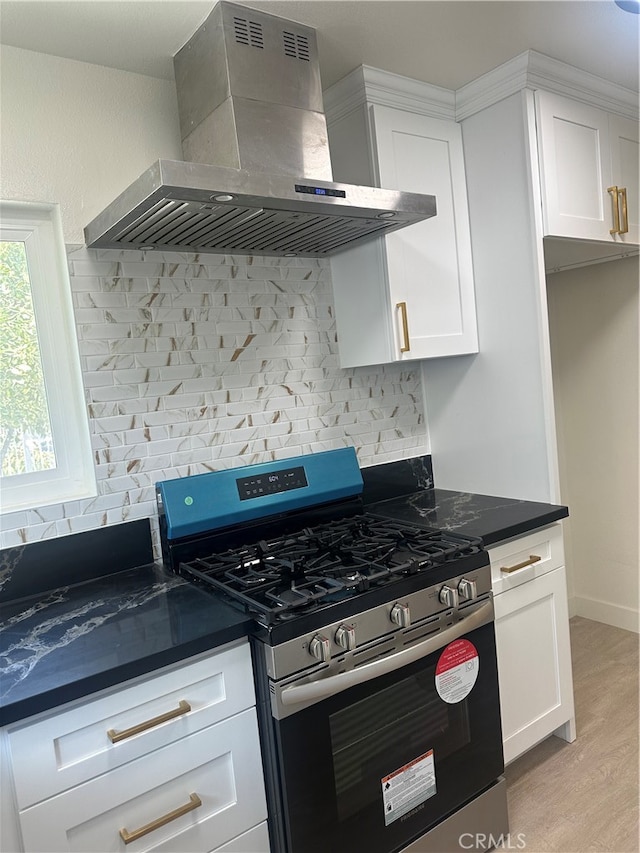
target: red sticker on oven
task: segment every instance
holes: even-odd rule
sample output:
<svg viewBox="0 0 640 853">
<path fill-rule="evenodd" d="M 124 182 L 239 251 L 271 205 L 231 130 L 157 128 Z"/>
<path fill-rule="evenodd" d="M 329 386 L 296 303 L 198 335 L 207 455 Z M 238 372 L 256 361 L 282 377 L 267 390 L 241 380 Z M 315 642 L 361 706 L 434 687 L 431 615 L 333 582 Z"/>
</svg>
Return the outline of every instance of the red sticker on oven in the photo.
<svg viewBox="0 0 640 853">
<path fill-rule="evenodd" d="M 476 682 L 479 670 L 479 662 L 478 651 L 472 643 L 464 639 L 459 639 L 446 646 L 441 654 L 436 668 L 435 683 L 438 694 L 444 701 L 450 704 L 455 704 L 465 699 L 471 691 Z"/>
</svg>

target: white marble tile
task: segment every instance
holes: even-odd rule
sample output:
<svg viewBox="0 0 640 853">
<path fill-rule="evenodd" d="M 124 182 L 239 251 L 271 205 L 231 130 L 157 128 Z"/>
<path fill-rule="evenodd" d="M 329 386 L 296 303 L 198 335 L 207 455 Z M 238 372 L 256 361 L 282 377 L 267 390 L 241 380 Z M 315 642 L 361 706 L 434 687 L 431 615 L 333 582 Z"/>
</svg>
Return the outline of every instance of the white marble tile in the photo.
<svg viewBox="0 0 640 853">
<path fill-rule="evenodd" d="M 107 386 L 113 386 L 114 382 L 114 375 L 113 371 L 83 371 L 83 383 L 86 388 L 90 389 Z"/>
<path fill-rule="evenodd" d="M 155 352 L 157 349 L 157 340 L 149 338 L 126 338 L 119 340 L 113 340 L 108 343 L 110 353 L 134 353 Z"/>
<path fill-rule="evenodd" d="M 90 389 L 90 396 L 91 402 L 104 402 L 129 399 L 133 400 L 139 398 L 139 386 L 136 384 L 122 385 L 107 387 L 99 387 Z"/>
<path fill-rule="evenodd" d="M 46 508 L 41 516 L 15 513 L 0 542 L 4 545 L 112 523 L 130 517 L 133 504 L 137 517 L 152 517 L 157 545 L 154 482 L 165 479 L 354 444 L 363 464 L 429 452 L 419 371 L 412 365 L 392 365 L 346 370 L 339 367 L 328 260 L 102 250 L 68 247 L 72 290 L 101 495 L 93 500 Z"/>
<path fill-rule="evenodd" d="M 154 500 L 135 504 L 126 505 L 119 508 L 111 509 L 107 511 L 107 524 L 116 524 L 134 520 L 148 518 L 157 513 L 157 508 Z"/>
<path fill-rule="evenodd" d="M 125 444 L 116 447 L 114 446 L 96 448 L 95 453 L 96 464 L 101 466 L 118 462 L 127 462 L 131 460 L 138 460 L 146 456 L 151 452 L 149 444 Z M 153 448 L 153 452 L 160 452 Z"/>
<path fill-rule="evenodd" d="M 70 268 L 74 277 L 91 276 L 117 276 L 122 275 L 122 269 L 120 263 L 116 260 L 102 260 L 95 258 L 87 257 L 83 259 L 73 256 L 70 260 Z"/>
<path fill-rule="evenodd" d="M 84 340 L 112 340 L 128 338 L 132 335 L 131 327 L 127 324 L 97 323 L 83 324 L 79 326 L 78 330 L 80 337 Z"/>
</svg>

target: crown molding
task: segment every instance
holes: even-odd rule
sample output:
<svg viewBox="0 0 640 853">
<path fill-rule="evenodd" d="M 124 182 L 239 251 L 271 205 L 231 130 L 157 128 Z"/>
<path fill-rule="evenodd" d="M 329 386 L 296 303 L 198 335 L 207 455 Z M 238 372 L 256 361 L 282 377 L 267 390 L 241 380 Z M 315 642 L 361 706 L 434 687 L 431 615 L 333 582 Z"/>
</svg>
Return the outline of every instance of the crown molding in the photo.
<svg viewBox="0 0 640 853">
<path fill-rule="evenodd" d="M 447 89 L 364 65 L 357 68 L 323 93 L 324 108 L 328 124 L 335 122 L 362 106 L 374 104 L 398 108 L 406 111 L 448 120 L 455 120 L 455 91 Z"/>
<path fill-rule="evenodd" d="M 373 104 L 395 107 L 406 111 L 443 119 L 460 121 L 525 88 L 546 90 L 634 120 L 639 118 L 639 97 L 638 93 L 535 51 L 527 50 L 455 91 L 436 86 L 365 65 L 360 66 L 324 92 L 323 97 L 327 121 L 330 125 L 362 106 Z"/>
<path fill-rule="evenodd" d="M 637 121 L 639 113 L 639 98 L 638 93 L 535 51 L 528 50 L 457 90 L 455 94 L 455 118 L 459 121 L 525 88 L 546 90 Z"/>
</svg>

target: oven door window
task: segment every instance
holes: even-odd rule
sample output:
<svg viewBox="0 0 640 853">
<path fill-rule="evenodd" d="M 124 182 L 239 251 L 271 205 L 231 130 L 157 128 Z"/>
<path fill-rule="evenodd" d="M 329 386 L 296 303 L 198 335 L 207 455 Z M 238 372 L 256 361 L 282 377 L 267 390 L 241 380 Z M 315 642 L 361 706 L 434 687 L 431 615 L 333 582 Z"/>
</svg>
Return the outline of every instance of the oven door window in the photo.
<svg viewBox="0 0 640 853">
<path fill-rule="evenodd" d="M 294 853 L 324 853 L 351 849 L 382 853 L 400 849 L 488 787 L 503 771 L 502 746 L 493 624 L 489 624 L 464 636 L 478 651 L 478 675 L 466 696 L 458 701 L 444 701 L 436 688 L 436 670 L 441 651 L 366 684 L 359 685 L 273 723 L 285 817 L 281 822 L 282 848 Z"/>
<path fill-rule="evenodd" d="M 471 739 L 468 702 L 461 702 L 451 705 L 444 703 L 433 689 L 434 667 L 421 670 L 331 715 L 329 721 L 338 820 L 345 822 L 367 807 L 368 779 L 384 779 L 383 789 L 399 788 L 402 799 L 402 787 L 415 786 L 415 799 L 425 798 L 436 785 L 428 786 L 428 779 L 415 780 L 413 770 L 419 763 L 419 758 L 432 755 L 434 743 L 438 743 L 438 761 L 443 761 L 451 754 L 466 747 Z M 400 762 L 394 776 L 389 780 L 389 756 L 395 756 L 394 762 Z M 385 809 L 391 820 L 397 810 L 388 802 Z M 410 802 L 410 790 L 405 794 Z"/>
</svg>

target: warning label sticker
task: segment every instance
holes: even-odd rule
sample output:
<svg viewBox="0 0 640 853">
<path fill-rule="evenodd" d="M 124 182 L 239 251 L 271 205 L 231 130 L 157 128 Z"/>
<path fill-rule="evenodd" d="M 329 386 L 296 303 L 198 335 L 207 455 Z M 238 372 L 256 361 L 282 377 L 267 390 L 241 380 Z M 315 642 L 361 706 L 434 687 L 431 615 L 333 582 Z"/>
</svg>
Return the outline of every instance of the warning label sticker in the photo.
<svg viewBox="0 0 640 853">
<path fill-rule="evenodd" d="M 435 681 L 436 689 L 440 697 L 449 704 L 457 703 L 465 699 L 471 691 L 477 679 L 479 670 L 479 662 L 478 651 L 472 643 L 465 639 L 461 639 L 453 642 L 445 647 L 441 654 L 436 668 Z"/>
<path fill-rule="evenodd" d="M 386 826 L 407 814 L 436 793 L 436 786 L 433 749 L 381 779 Z"/>
</svg>

